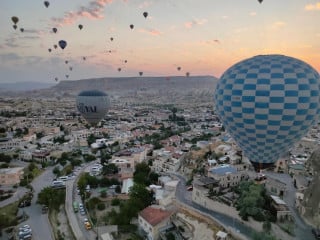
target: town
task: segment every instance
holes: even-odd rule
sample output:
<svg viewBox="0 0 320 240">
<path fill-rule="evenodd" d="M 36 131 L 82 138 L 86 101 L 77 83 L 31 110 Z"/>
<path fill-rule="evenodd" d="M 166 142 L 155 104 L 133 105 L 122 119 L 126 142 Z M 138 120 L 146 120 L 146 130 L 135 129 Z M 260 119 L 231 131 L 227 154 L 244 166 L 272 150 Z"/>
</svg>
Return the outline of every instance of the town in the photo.
<svg viewBox="0 0 320 240">
<path fill-rule="evenodd" d="M 159 102 L 137 102 L 112 99 L 111 107 L 102 121 L 95 127 L 90 126 L 77 110 L 74 97 L 30 99 L 21 97 L 13 98 L 8 97 L 0 99 L 0 200 L 0 227 L 2 239 L 155 239 L 171 240 L 188 239 L 306 239 L 319 238 L 319 193 L 318 187 L 319 130 L 318 125 L 313 127 L 305 137 L 279 159 L 273 168 L 257 172 L 225 129 L 214 110 L 214 103 L 208 101 L 197 104 L 181 102 L 166 104 Z"/>
</svg>

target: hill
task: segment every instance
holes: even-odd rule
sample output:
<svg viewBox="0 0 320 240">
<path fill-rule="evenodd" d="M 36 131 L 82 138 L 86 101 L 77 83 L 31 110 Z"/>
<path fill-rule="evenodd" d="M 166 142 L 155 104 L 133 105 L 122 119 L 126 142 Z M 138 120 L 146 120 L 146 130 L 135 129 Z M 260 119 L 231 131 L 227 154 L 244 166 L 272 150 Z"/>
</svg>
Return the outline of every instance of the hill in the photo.
<svg viewBox="0 0 320 240">
<path fill-rule="evenodd" d="M 36 98 L 55 97 L 74 97 L 80 92 L 84 90 L 98 89 L 107 92 L 113 100 L 122 100 L 126 102 L 142 102 L 155 102 L 170 103 L 178 101 L 184 101 L 188 99 L 192 101 L 212 101 L 212 96 L 218 79 L 212 76 L 192 76 L 188 77 L 184 76 L 172 76 L 170 77 L 133 77 L 111 78 L 98 78 L 78 80 L 72 80 L 62 81 L 52 87 L 45 89 L 23 92 L 23 96 Z M 22 93 L 11 93 L 4 93 L 5 95 L 16 96 L 21 96 Z"/>
</svg>

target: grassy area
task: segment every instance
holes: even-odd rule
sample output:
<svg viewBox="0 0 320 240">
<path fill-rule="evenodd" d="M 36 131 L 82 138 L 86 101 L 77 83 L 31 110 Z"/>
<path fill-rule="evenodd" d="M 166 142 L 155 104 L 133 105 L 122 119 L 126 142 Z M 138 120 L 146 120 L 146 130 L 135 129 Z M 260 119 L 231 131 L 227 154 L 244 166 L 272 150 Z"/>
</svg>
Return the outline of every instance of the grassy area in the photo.
<svg viewBox="0 0 320 240">
<path fill-rule="evenodd" d="M 0 228 L 3 228 L 16 225 L 17 223 L 17 218 L 18 206 L 19 202 L 18 201 L 1 208 L 0 209 Z"/>
</svg>

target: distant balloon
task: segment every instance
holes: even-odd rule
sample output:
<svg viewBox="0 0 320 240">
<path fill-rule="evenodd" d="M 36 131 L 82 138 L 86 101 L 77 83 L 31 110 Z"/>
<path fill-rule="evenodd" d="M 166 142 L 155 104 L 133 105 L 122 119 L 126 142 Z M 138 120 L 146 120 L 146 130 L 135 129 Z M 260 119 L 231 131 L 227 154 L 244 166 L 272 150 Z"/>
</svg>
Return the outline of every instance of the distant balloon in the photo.
<svg viewBox="0 0 320 240">
<path fill-rule="evenodd" d="M 180 71 L 181 69 L 181 67 L 177 67 L 177 70 Z"/>
<path fill-rule="evenodd" d="M 127 63 L 127 60 L 124 60 L 125 63 Z"/>
<path fill-rule="evenodd" d="M 55 81 L 58 81 L 58 79 L 59 78 L 55 77 Z"/>
<path fill-rule="evenodd" d="M 264 0 L 259 0 L 257 1 L 261 4 L 263 1 Z"/>
<path fill-rule="evenodd" d="M 57 28 L 52 28 L 52 31 L 55 33 L 57 33 Z"/>
<path fill-rule="evenodd" d="M 68 73 L 66 76 L 65 74 L 66 78 L 70 78 L 69 77 Z"/>
<path fill-rule="evenodd" d="M 64 40 L 60 40 L 58 43 L 61 49 L 63 49 L 67 46 L 67 42 Z"/>
<path fill-rule="evenodd" d="M 68 64 L 68 60 L 65 60 L 65 64 Z"/>
<path fill-rule="evenodd" d="M 148 15 L 148 12 L 143 12 L 143 15 L 146 19 Z"/>
<path fill-rule="evenodd" d="M 132 25 L 131 23 L 130 28 L 133 29 L 134 27 L 133 23 Z"/>
<path fill-rule="evenodd" d="M 50 48 L 47 50 L 50 52 L 53 50 Z"/>
<path fill-rule="evenodd" d="M 83 57 L 83 60 L 86 60 L 86 57 Z"/>
<path fill-rule="evenodd" d="M 57 45 L 55 44 L 53 45 L 55 49 L 57 49 Z"/>
<path fill-rule="evenodd" d="M 119 73 L 121 70 L 121 68 L 118 68 Z"/>
<path fill-rule="evenodd" d="M 44 1 L 44 4 L 46 8 L 48 8 L 50 4 L 49 1 Z"/>
<path fill-rule="evenodd" d="M 190 73 L 188 72 L 186 72 L 186 76 L 189 77 L 190 75 Z"/>
<path fill-rule="evenodd" d="M 143 74 L 143 72 L 139 72 L 139 75 L 142 76 Z"/>
<path fill-rule="evenodd" d="M 19 18 L 15 16 L 11 17 L 12 22 L 15 24 L 17 24 L 19 20 Z"/>
<path fill-rule="evenodd" d="M 20 31 L 23 32 L 24 32 L 24 28 L 20 28 Z"/>
<path fill-rule="evenodd" d="M 16 31 L 17 28 L 17 25 L 15 24 L 14 23 L 13 27 Z"/>
<path fill-rule="evenodd" d="M 77 107 L 78 110 L 81 114 L 91 126 L 96 126 L 105 115 L 107 112 L 110 105 L 110 101 L 108 95 L 105 93 L 101 91 L 97 90 L 88 90 L 80 93 L 79 94 L 76 99 L 76 103 Z"/>
<path fill-rule="evenodd" d="M 83 27 L 83 25 L 81 24 L 79 24 L 78 27 L 81 31 Z"/>
<path fill-rule="evenodd" d="M 112 41 L 115 39 L 112 37 L 109 39 Z"/>
<path fill-rule="evenodd" d="M 225 128 L 241 148 L 244 154 L 250 161 L 256 170 L 272 167 L 275 161 L 285 154 L 293 144 L 306 134 L 312 125 L 317 123 L 320 108 L 319 95 L 320 77 L 318 72 L 309 65 L 302 61 L 294 58 L 281 55 L 260 55 L 242 61 L 234 65 L 224 72 L 217 85 L 214 96 L 216 111 L 219 116 Z"/>
<path fill-rule="evenodd" d="M 69 67 L 69 70 L 72 71 L 74 69 L 71 67 Z"/>
</svg>

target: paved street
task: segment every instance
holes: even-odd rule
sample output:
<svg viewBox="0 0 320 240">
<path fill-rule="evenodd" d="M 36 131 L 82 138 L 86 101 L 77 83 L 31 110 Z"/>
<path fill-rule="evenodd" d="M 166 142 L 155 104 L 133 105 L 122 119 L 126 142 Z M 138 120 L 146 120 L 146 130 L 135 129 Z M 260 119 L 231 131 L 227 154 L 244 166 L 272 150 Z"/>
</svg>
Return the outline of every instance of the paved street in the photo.
<svg viewBox="0 0 320 240">
<path fill-rule="evenodd" d="M 28 220 L 20 224 L 20 226 L 27 224 L 32 228 L 33 240 L 44 240 L 42 239 L 50 240 L 54 240 L 52 235 L 52 231 L 51 226 L 48 219 L 47 214 L 41 214 L 41 205 L 36 204 L 38 193 L 45 187 L 50 185 L 54 176 L 52 172 L 52 167 L 48 168 L 30 184 L 34 187 L 34 195 L 31 206 L 23 208 L 21 209 L 29 216 Z"/>
</svg>

